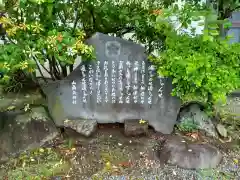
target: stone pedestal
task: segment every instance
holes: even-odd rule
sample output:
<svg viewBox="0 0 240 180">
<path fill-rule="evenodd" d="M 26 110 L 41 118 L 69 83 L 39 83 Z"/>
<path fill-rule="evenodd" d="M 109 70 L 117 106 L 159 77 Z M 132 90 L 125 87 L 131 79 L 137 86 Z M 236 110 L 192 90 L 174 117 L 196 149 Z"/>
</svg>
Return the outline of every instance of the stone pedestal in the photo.
<svg viewBox="0 0 240 180">
<path fill-rule="evenodd" d="M 133 136 L 146 135 L 148 132 L 148 123 L 147 121 L 139 120 L 125 120 L 124 125 L 124 134 L 127 136 Z"/>
</svg>

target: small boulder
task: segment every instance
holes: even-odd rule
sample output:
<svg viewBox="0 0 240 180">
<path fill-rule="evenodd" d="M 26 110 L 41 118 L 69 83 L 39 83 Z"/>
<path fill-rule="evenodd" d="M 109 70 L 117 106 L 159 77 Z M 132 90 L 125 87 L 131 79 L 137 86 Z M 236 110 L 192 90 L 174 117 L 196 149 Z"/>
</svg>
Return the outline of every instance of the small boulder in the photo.
<svg viewBox="0 0 240 180">
<path fill-rule="evenodd" d="M 216 128 L 217 128 L 218 133 L 223 137 L 226 138 L 228 136 L 227 133 L 227 129 L 221 124 L 217 124 Z"/>
<path fill-rule="evenodd" d="M 215 127 L 210 117 L 202 110 L 201 109 L 200 105 L 196 104 L 191 104 L 181 111 L 180 115 L 178 119 L 179 125 L 182 123 L 186 124 L 189 123 L 193 124 L 196 126 L 196 130 L 197 129 L 205 131 L 207 135 L 214 137 L 218 137 Z"/>
<path fill-rule="evenodd" d="M 37 148 L 43 145 L 47 142 L 54 139 L 59 133 L 55 125 L 52 120 L 48 117 L 47 113 L 43 107 L 36 107 L 32 108 L 30 112 L 20 112 L 22 113 L 12 111 L 6 112 L 1 112 L 2 118 L 0 118 L 2 128 L 0 131 L 0 161 L 4 162 L 8 160 L 12 156 L 18 155 L 20 153 L 26 150 Z"/>
<path fill-rule="evenodd" d="M 148 122 L 144 120 L 125 120 L 124 125 L 124 134 L 127 136 L 133 136 L 146 135 L 148 132 Z"/>
<path fill-rule="evenodd" d="M 64 127 L 73 129 L 74 130 L 78 133 L 84 136 L 88 137 L 90 136 L 96 131 L 97 127 L 97 121 L 95 120 L 81 120 L 77 119 L 73 120 L 68 120 L 68 119 L 64 121 Z"/>
<path fill-rule="evenodd" d="M 216 168 L 219 163 L 220 163 L 222 159 L 222 155 L 218 149 L 208 144 L 200 144 L 188 143 L 183 139 L 179 137 L 175 136 L 166 140 L 161 149 L 159 152 L 159 156 L 161 164 L 162 163 L 166 163 L 171 165 L 175 165 L 182 168 L 189 169 L 199 169 Z"/>
<path fill-rule="evenodd" d="M 240 90 L 238 90 L 227 97 L 227 101 L 226 104 L 223 104 L 219 103 L 215 105 L 215 109 L 216 113 L 220 116 L 221 119 L 228 123 L 228 122 L 231 123 L 232 121 L 239 122 L 240 122 Z"/>
</svg>

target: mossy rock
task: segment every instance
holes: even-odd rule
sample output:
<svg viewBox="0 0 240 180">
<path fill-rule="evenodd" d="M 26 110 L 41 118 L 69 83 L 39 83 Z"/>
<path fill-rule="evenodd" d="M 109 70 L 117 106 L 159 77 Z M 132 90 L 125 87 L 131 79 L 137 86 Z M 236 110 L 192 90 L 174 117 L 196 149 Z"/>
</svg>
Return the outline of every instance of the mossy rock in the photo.
<svg viewBox="0 0 240 180">
<path fill-rule="evenodd" d="M 1 100 L 0 107 L 0 112 L 3 112 L 9 109 L 9 108 L 14 109 L 22 109 L 27 104 L 39 104 L 46 105 L 46 101 L 39 92 L 34 92 L 30 94 L 17 94 L 13 93 L 3 94 L 0 93 L 0 102 Z"/>
</svg>

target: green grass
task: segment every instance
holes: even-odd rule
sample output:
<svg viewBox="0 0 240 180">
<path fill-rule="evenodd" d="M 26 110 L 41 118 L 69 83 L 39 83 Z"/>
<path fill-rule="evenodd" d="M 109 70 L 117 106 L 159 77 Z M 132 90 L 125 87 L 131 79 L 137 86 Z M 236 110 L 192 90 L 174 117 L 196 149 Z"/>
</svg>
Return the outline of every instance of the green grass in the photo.
<svg viewBox="0 0 240 180">
<path fill-rule="evenodd" d="M 4 170 L 5 168 L 4 176 L 8 178 L 8 180 L 23 180 L 21 179 L 28 180 L 39 180 L 46 179 L 50 177 L 55 175 L 64 174 L 68 171 L 70 167 L 69 163 L 61 159 L 61 158 L 56 152 L 51 149 L 46 149 L 40 148 L 42 149 L 37 149 L 30 152 L 26 152 L 22 154 L 17 158 L 13 159 L 8 163 L 5 165 Z"/>
</svg>

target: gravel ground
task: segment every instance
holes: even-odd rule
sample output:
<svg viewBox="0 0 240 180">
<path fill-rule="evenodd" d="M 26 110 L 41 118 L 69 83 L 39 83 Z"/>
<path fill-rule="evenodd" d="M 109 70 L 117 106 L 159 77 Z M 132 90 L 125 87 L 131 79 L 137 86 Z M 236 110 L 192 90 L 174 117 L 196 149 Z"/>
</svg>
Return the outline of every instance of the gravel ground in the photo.
<svg viewBox="0 0 240 180">
<path fill-rule="evenodd" d="M 219 180 L 223 179 L 230 180 L 240 180 L 240 170 L 235 161 L 240 161 L 239 151 L 230 151 L 222 154 L 224 155 L 223 160 L 217 169 L 200 171 L 190 170 L 186 170 L 172 166 L 160 164 L 154 149 L 158 145 L 156 137 L 153 132 L 149 137 L 128 138 L 124 136 L 121 129 L 113 130 L 109 129 L 101 130 L 92 138 L 88 138 L 77 137 L 74 141 L 74 152 L 69 154 L 62 152 L 62 154 L 70 160 L 72 167 L 68 173 L 63 176 L 54 177 L 53 179 L 68 179 L 75 180 L 94 179 L 99 180 L 106 179 L 134 179 L 139 180 L 143 179 L 178 180 L 201 180 L 210 179 Z M 61 152 L 60 146 L 56 148 Z"/>
<path fill-rule="evenodd" d="M 240 172 L 239 165 L 240 159 L 239 150 L 234 151 L 224 144 L 218 144 L 211 139 L 203 138 L 204 141 L 213 143 L 223 152 L 223 159 L 218 168 L 201 171 L 189 170 L 182 169 L 177 167 L 163 164 L 159 161 L 157 152 L 160 142 L 167 137 L 158 133 L 150 132 L 148 136 L 142 137 L 125 137 L 123 134 L 123 128 L 113 126 L 110 128 L 99 129 L 97 133 L 93 136 L 88 138 L 82 137 L 71 131 L 67 131 L 64 137 L 59 137 L 45 146 L 50 149 L 49 153 L 45 150 L 41 156 L 37 153 L 36 156 L 39 160 L 43 159 L 46 164 L 50 164 L 46 169 L 45 164 L 39 164 L 31 168 L 31 156 L 36 153 L 34 152 L 24 156 L 29 163 L 28 168 L 33 171 L 35 167 L 40 168 L 36 172 L 23 178 L 22 173 L 23 168 L 21 162 L 19 169 L 16 165 L 6 165 L 1 167 L 0 172 L 5 166 L 7 175 L 2 179 L 6 180 L 33 180 L 32 176 L 40 177 L 35 180 L 85 180 L 89 179 L 96 180 L 109 180 L 114 179 L 123 180 L 127 179 L 136 180 L 189 180 L 240 180 Z M 63 159 L 64 165 L 60 166 L 65 169 L 58 168 L 59 171 L 53 177 L 49 166 L 52 166 L 49 160 L 57 161 L 57 165 Z M 41 177 L 38 176 L 45 171 L 51 174 L 50 175 Z M 21 176 L 13 176 L 9 179 L 9 174 L 13 173 L 21 175 Z M 178 136 L 181 134 L 174 134 L 170 136 Z M 43 152 L 44 151 L 40 149 L 35 152 Z"/>
</svg>

